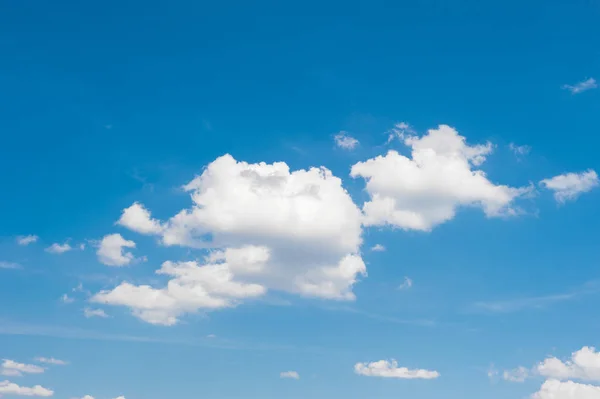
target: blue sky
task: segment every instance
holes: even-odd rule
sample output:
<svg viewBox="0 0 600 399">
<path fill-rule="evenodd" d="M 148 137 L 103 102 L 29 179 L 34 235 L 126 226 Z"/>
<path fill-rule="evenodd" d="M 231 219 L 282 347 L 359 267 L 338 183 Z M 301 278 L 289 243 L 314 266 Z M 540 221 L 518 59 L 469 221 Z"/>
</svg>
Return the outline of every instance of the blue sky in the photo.
<svg viewBox="0 0 600 399">
<path fill-rule="evenodd" d="M 98 5 L 72 1 L 32 4 L 6 0 L 0 14 L 0 168 L 0 360 L 0 395 L 87 399 L 183 399 L 377 398 L 600 399 L 599 321 L 593 316 L 600 303 L 598 181 L 598 123 L 600 59 L 597 52 L 600 5 L 592 1 L 422 2 L 228 2 L 224 3 L 109 1 Z"/>
</svg>

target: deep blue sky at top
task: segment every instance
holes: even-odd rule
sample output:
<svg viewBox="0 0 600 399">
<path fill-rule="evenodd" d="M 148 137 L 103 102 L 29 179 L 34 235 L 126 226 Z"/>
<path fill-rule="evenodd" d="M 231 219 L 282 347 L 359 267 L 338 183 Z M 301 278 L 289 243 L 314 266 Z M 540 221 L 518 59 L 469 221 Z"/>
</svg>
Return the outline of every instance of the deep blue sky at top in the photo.
<svg viewBox="0 0 600 399">
<path fill-rule="evenodd" d="M 350 165 L 384 152 L 385 132 L 397 121 L 407 121 L 421 132 L 443 123 L 456 127 L 472 144 L 492 140 L 500 150 L 484 166 L 492 180 L 516 186 L 569 171 L 598 168 L 598 94 L 574 96 L 560 87 L 600 74 L 600 2 L 589 0 L 557 1 L 304 1 L 300 2 L 270 1 L 107 1 L 101 2 L 0 0 L 0 171 L 0 237 L 36 233 L 50 242 L 98 237 L 111 232 L 122 209 L 138 199 L 163 220 L 189 204 L 188 197 L 174 192 L 218 156 L 227 153 L 247 162 L 285 161 L 294 169 L 325 165 L 343 180 L 357 199 L 363 185 L 348 178 Z M 598 253 L 592 246 L 600 216 L 591 197 L 558 209 L 548 196 L 540 203 L 545 217 L 483 223 L 479 210 L 460 217 L 426 237 L 418 234 L 406 249 L 396 236 L 368 232 L 397 252 L 382 255 L 385 265 L 372 260 L 365 286 L 356 286 L 360 306 L 388 315 L 401 308 L 410 318 L 431 316 L 494 332 L 481 338 L 440 331 L 439 335 L 456 340 L 444 342 L 445 358 L 433 366 L 447 373 L 457 356 L 466 356 L 465 367 L 486 365 L 494 358 L 462 352 L 472 343 L 479 348 L 507 339 L 495 353 L 500 360 L 509 348 L 536 347 L 536 355 L 556 343 L 564 352 L 579 347 L 596 334 L 592 320 L 585 332 L 569 331 L 549 317 L 509 316 L 473 320 L 455 308 L 449 317 L 446 305 L 484 299 L 559 293 L 599 277 L 594 270 Z M 306 334 L 293 312 L 277 307 L 246 312 L 242 309 L 214 316 L 214 331 L 246 331 L 253 341 L 340 346 L 353 343 L 329 312 L 313 317 L 334 333 L 330 337 L 318 328 Z M 137 347 L 119 343 L 98 352 L 94 370 L 110 363 L 109 354 L 124 362 L 167 356 L 159 371 L 178 384 L 177 397 L 190 398 L 192 373 L 170 374 L 177 363 L 194 364 L 188 349 L 151 349 L 150 354 Z M 241 398 L 242 387 L 228 386 L 229 396 L 217 396 L 224 386 L 219 373 L 229 371 L 229 363 L 250 361 L 247 384 L 265 364 L 281 372 L 276 355 L 218 354 L 199 354 L 211 358 L 214 375 L 205 387 L 214 399 Z M 474 373 L 482 379 L 455 398 L 492 396 L 483 371 L 469 369 L 447 384 L 428 387 L 409 385 L 414 397 L 432 398 L 447 390 L 457 392 Z M 255 381 L 248 398 L 314 397 L 315 392 L 343 393 L 346 375 L 335 370 L 336 388 L 321 380 L 291 393 L 277 380 L 263 392 Z M 378 303 L 378 284 L 400 281 L 407 273 L 417 281 L 429 278 L 429 290 L 416 291 L 413 303 Z M 420 341 L 419 349 L 404 348 L 414 366 L 428 367 L 441 350 L 423 351 L 429 339 L 442 342 L 435 332 L 411 330 L 402 339 Z M 125 380 L 126 365 L 116 366 L 112 381 L 138 394 L 132 399 L 157 399 L 174 392 L 140 388 L 146 375 Z M 397 333 L 387 330 L 369 338 L 376 351 L 356 347 L 357 353 L 339 355 L 348 363 L 387 357 L 382 336 L 392 341 Z M 346 398 L 364 397 L 375 388 L 375 397 L 392 397 L 397 386 L 369 381 L 346 389 Z M 361 148 L 351 155 L 334 151 L 331 135 L 345 129 L 361 141 Z M 92 326 L 122 333 L 132 329 L 151 334 L 166 334 L 127 317 L 122 325 L 111 319 Z M 532 146 L 532 157 L 518 163 L 504 147 L 510 142 Z M 297 357 L 298 363 L 323 376 L 330 363 Z M 560 316 L 573 323 L 594 308 L 588 303 Z M 84 343 L 60 344 L 75 365 L 78 352 Z M 344 324 L 369 337 L 366 318 Z M 0 308 L 13 319 L 22 309 L 5 303 Z M 85 390 L 84 383 L 58 380 L 59 388 L 80 384 L 74 396 Z M 11 253 L 5 243 L 2 254 L 25 260 L 29 255 Z M 27 347 L 27 339 L 10 337 L 12 346 Z M 47 323 L 58 311 L 37 310 Z M 549 335 L 526 332 L 537 322 Z M 52 292 L 52 299 L 70 287 L 72 280 Z M 264 332 L 254 318 L 273 322 Z M 56 344 L 50 340 L 35 344 L 36 350 Z M 22 279 L 13 289 L 32 287 Z M 76 317 L 62 316 L 67 323 L 76 324 Z M 210 367 L 194 365 L 210 375 Z M 534 389 L 517 391 L 521 397 Z M 561 336 L 574 340 L 557 343 Z"/>
<path fill-rule="evenodd" d="M 11 196 L 3 196 L 2 217 L 5 228 L 27 230 L 28 224 L 41 219 L 56 225 L 64 208 L 75 214 L 89 210 L 91 204 L 109 202 L 131 182 L 122 171 L 158 162 L 187 164 L 196 169 L 226 151 L 249 160 L 281 159 L 280 154 L 266 153 L 264 142 L 282 145 L 301 140 L 327 141 L 332 133 L 344 128 L 358 134 L 384 130 L 392 121 L 407 120 L 422 130 L 444 122 L 455 126 L 472 141 L 501 135 L 506 140 L 534 141 L 539 152 L 550 159 L 576 153 L 583 160 L 595 151 L 593 141 L 585 145 L 569 138 L 585 134 L 589 140 L 596 140 L 586 120 L 598 102 L 574 101 L 566 92 L 556 95 L 557 86 L 582 79 L 598 68 L 597 40 L 600 28 L 596 22 L 600 6 L 594 1 L 509 1 L 497 2 L 428 0 L 409 2 L 199 2 L 195 1 L 48 2 L 3 1 L 0 17 L 2 143 L 0 157 L 3 169 L 12 171 L 1 182 L 11 187 Z M 5 214 L 17 204 L 30 210 L 14 221 Z M 59 200 L 41 193 L 69 189 L 70 195 Z M 297 161 L 299 166 L 323 161 L 311 155 Z"/>
</svg>

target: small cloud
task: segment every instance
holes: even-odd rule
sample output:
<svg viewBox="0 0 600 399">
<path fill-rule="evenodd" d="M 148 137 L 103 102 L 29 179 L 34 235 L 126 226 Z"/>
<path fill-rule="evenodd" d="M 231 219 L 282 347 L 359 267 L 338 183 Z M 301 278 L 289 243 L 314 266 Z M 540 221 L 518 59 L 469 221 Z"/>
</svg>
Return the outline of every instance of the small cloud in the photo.
<svg viewBox="0 0 600 399">
<path fill-rule="evenodd" d="M 514 143 L 510 143 L 509 145 L 509 149 L 519 158 L 524 156 L 530 153 L 531 149 L 531 147 L 527 145 L 517 145 Z"/>
<path fill-rule="evenodd" d="M 347 150 L 351 150 L 355 148 L 359 143 L 360 142 L 356 139 L 348 135 L 348 133 L 344 131 L 342 131 L 337 134 L 334 137 L 335 142 L 338 147 Z"/>
<path fill-rule="evenodd" d="M 97 309 L 85 308 L 84 311 L 84 316 L 87 318 L 98 317 L 102 318 L 106 318 L 110 317 L 105 313 L 105 311 L 101 309 Z"/>
<path fill-rule="evenodd" d="M 390 361 L 384 360 L 368 363 L 357 363 L 354 368 L 356 374 L 371 377 L 406 379 L 437 379 L 440 375 L 437 371 L 433 371 L 421 369 L 414 369 L 412 370 L 405 367 L 399 367 L 397 360 L 391 359 Z"/>
<path fill-rule="evenodd" d="M 512 370 L 508 370 L 503 372 L 503 379 L 510 382 L 516 382 L 520 383 L 524 382 L 528 378 L 530 374 L 530 370 L 524 367 L 521 366 L 517 368 Z"/>
<path fill-rule="evenodd" d="M 285 379 L 292 379 L 299 380 L 300 378 L 299 373 L 295 371 L 288 371 L 284 372 L 281 372 L 280 374 L 280 378 Z"/>
<path fill-rule="evenodd" d="M 206 338 L 211 339 L 213 339 L 217 337 L 215 334 L 210 334 L 206 336 Z"/>
<path fill-rule="evenodd" d="M 0 269 L 20 269 L 21 267 L 21 265 L 17 263 L 14 262 L 0 261 Z"/>
<path fill-rule="evenodd" d="M 0 366 L 0 375 L 15 377 L 16 376 L 23 376 L 23 374 L 38 374 L 42 373 L 46 370 L 39 366 L 35 365 L 20 363 L 5 358 Z"/>
<path fill-rule="evenodd" d="M 61 301 L 66 304 L 74 303 L 75 299 L 70 297 L 66 294 L 63 294 L 61 297 Z"/>
<path fill-rule="evenodd" d="M 135 242 L 125 239 L 119 234 L 111 234 L 103 237 L 100 243 L 97 251 L 97 255 L 100 262 L 108 266 L 119 267 L 126 266 L 136 259 L 132 253 L 125 250 L 125 248 L 135 248 L 136 246 Z M 138 261 L 145 261 L 144 257 L 137 260 Z"/>
<path fill-rule="evenodd" d="M 72 292 L 83 292 L 85 291 L 82 283 L 80 282 L 77 286 L 72 289 Z"/>
<path fill-rule="evenodd" d="M 66 365 L 69 363 L 67 362 L 59 359 L 42 357 L 38 357 L 34 359 L 36 360 L 34 361 L 41 363 L 56 365 Z"/>
<path fill-rule="evenodd" d="M 84 251 L 86 247 L 86 244 L 85 243 L 81 243 L 79 246 L 79 250 Z"/>
<path fill-rule="evenodd" d="M 17 242 L 19 245 L 26 246 L 33 243 L 37 242 L 39 237 L 36 235 L 28 235 L 24 236 L 18 236 L 17 238 Z"/>
<path fill-rule="evenodd" d="M 20 386 L 19 385 L 6 380 L 4 381 L 0 381 L 0 395 L 6 395 L 10 396 L 14 395 L 19 396 L 32 396 L 49 397 L 54 395 L 54 391 L 51 390 L 39 385 L 36 385 L 32 387 Z"/>
<path fill-rule="evenodd" d="M 416 132 L 408 123 L 404 122 L 399 122 L 394 125 L 394 127 L 387 132 L 388 136 L 386 143 L 387 144 L 391 143 L 394 139 L 398 139 L 402 141 L 408 136 L 414 135 Z"/>
<path fill-rule="evenodd" d="M 378 252 L 382 252 L 386 250 L 386 249 L 383 245 L 379 244 L 377 244 L 372 247 L 371 246 L 371 251 Z"/>
<path fill-rule="evenodd" d="M 67 243 L 62 244 L 54 243 L 49 247 L 45 249 L 45 251 L 54 254 L 61 254 L 72 250 L 72 247 Z"/>
<path fill-rule="evenodd" d="M 405 290 L 410 289 L 413 285 L 413 280 L 408 277 L 405 277 L 403 282 L 398 288 L 398 290 Z"/>
<path fill-rule="evenodd" d="M 594 78 L 590 78 L 572 85 L 567 84 L 562 86 L 562 88 L 568 90 L 573 94 L 578 94 L 598 87 L 596 80 Z"/>
<path fill-rule="evenodd" d="M 599 181 L 597 173 L 591 169 L 584 172 L 578 173 L 568 173 L 556 176 L 540 181 L 540 185 L 554 192 L 554 198 L 558 203 L 563 204 L 568 201 L 577 199 L 582 194 L 590 191 L 599 185 Z"/>
</svg>

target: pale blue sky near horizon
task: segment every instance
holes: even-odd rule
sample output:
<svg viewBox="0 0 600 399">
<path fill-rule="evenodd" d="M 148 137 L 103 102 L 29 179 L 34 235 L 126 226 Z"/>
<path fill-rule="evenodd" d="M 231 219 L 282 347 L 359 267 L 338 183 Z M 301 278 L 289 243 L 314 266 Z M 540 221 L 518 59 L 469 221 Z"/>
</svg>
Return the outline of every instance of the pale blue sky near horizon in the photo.
<svg viewBox="0 0 600 399">
<path fill-rule="evenodd" d="M 559 175 L 600 169 L 598 125 L 600 91 L 591 84 L 579 92 L 567 88 L 600 76 L 600 3 L 594 0 L 517 2 L 440 1 L 214 2 L 106 1 L 102 3 L 63 1 L 30 3 L 6 0 L 0 6 L 0 188 L 0 358 L 31 365 L 39 355 L 65 360 L 68 365 L 48 365 L 45 372 L 0 378 L 27 388 L 38 384 L 52 390 L 54 398 L 137 399 L 260 399 L 341 398 L 480 399 L 530 398 L 545 380 L 538 375 L 519 383 L 503 380 L 501 371 L 536 365 L 549 355 L 563 359 L 585 346 L 599 346 L 600 323 L 593 317 L 600 302 L 599 246 L 600 229 L 599 192 L 594 186 L 562 204 L 539 182 Z M 387 144 L 389 131 L 404 121 L 419 138 L 442 125 L 450 125 L 471 145 L 494 144 L 484 163 L 472 166 L 496 185 L 535 188 L 517 202 L 523 214 L 509 217 L 487 217 L 479 206 L 460 206 L 454 216 L 426 231 L 387 226 L 363 226 L 360 253 L 369 273 L 353 285 L 354 301 L 340 301 L 277 289 L 230 308 L 184 313 L 173 326 L 155 325 L 135 316 L 130 308 L 90 302 L 92 295 L 126 282 L 159 287 L 167 280 L 154 272 L 166 261 L 191 261 L 202 257 L 202 249 L 156 244 L 160 238 L 116 225 L 124 209 L 139 201 L 161 222 L 192 206 L 190 194 L 181 189 L 224 153 L 251 164 L 285 162 L 292 171 L 324 166 L 337 176 L 358 208 L 370 199 L 363 179 L 350 177 L 352 166 L 395 150 L 410 158 L 410 148 L 396 138 Z M 436 370 L 441 376 L 431 379 L 378 378 L 355 374 L 354 364 L 391 359 L 410 369 Z M 97 255 L 102 237 L 117 233 L 137 246 L 126 249 L 139 259 L 121 267 L 107 266 Z M 359 141 L 352 150 L 336 146 L 335 135 L 342 131 Z M 71 249 L 59 254 L 46 250 L 53 244 L 68 243 Z M 37 235 L 36 242 L 20 246 L 18 238 Z M 279 378 L 285 371 L 297 371 L 299 380 Z M 84 309 L 103 310 L 108 317 L 86 314 Z M 379 243 L 386 251 L 370 250 Z"/>
</svg>

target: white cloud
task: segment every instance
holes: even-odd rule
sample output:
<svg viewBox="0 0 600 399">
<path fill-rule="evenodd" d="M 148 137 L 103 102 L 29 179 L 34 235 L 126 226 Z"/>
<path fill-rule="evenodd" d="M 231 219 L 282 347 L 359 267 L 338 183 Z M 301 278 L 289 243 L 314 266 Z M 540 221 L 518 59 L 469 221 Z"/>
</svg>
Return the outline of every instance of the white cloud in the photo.
<svg viewBox="0 0 600 399">
<path fill-rule="evenodd" d="M 385 155 L 355 164 L 350 171 L 353 178 L 362 177 L 367 181 L 366 189 L 372 199 L 363 205 L 364 225 L 390 225 L 408 230 L 428 231 L 438 225 L 454 218 L 457 208 L 464 206 L 473 206 L 482 208 L 487 217 L 494 217 L 518 214 L 518 210 L 512 204 L 517 197 L 531 191 L 531 188 L 514 188 L 502 185 L 496 185 L 489 180 L 483 171 L 472 169 L 483 163 L 492 150 L 492 144 L 468 146 L 464 137 L 460 136 L 456 130 L 446 125 L 441 125 L 436 129 L 429 130 L 423 137 L 409 136 L 404 137 L 404 144 L 412 149 L 412 157 L 408 158 L 392 150 Z"/>
<path fill-rule="evenodd" d="M 130 252 L 125 251 L 124 248 L 135 248 L 136 246 L 135 242 L 129 240 L 125 240 L 120 234 L 111 234 L 103 237 L 98 248 L 97 255 L 100 262 L 108 266 L 114 266 L 119 267 L 127 265 L 134 261 L 135 259 L 134 255 Z"/>
<path fill-rule="evenodd" d="M 0 269 L 20 269 L 21 267 L 21 265 L 17 263 L 13 262 L 0 261 Z"/>
<path fill-rule="evenodd" d="M 86 395 L 81 398 L 82 399 L 94 399 L 94 397 L 90 395 Z"/>
<path fill-rule="evenodd" d="M 547 179 L 542 180 L 539 184 L 550 190 L 554 191 L 554 197 L 558 203 L 564 203 L 569 200 L 575 200 L 579 195 L 590 191 L 599 185 L 599 181 L 597 173 L 591 169 L 587 171 L 579 173 L 568 173 L 560 175 Z"/>
<path fill-rule="evenodd" d="M 5 358 L 0 366 L 0 374 L 6 376 L 21 376 L 24 374 L 37 374 L 42 373 L 46 370 L 39 366 L 35 365 L 20 363 Z"/>
<path fill-rule="evenodd" d="M 572 94 L 578 94 L 585 91 L 597 88 L 599 86 L 594 78 L 590 78 L 585 80 L 584 80 L 573 85 L 568 85 L 570 84 L 563 85 L 563 89 L 569 90 Z"/>
<path fill-rule="evenodd" d="M 405 290 L 410 289 L 413 285 L 413 280 L 408 277 L 405 277 L 403 283 L 397 288 L 400 290 Z"/>
<path fill-rule="evenodd" d="M 386 144 L 391 143 L 394 139 L 398 139 L 403 142 L 407 135 L 413 135 L 416 133 L 408 123 L 404 122 L 400 122 L 395 124 L 393 128 L 388 131 L 388 138 Z"/>
<path fill-rule="evenodd" d="M 522 366 L 512 370 L 508 370 L 503 372 L 503 379 L 507 381 L 514 382 L 524 382 L 530 375 L 530 370 Z"/>
<path fill-rule="evenodd" d="M 174 324 L 180 315 L 203 309 L 215 309 L 237 305 L 242 299 L 260 296 L 269 290 L 278 290 L 310 297 L 340 300 L 354 300 L 352 288 L 360 276 L 366 275 L 366 267 L 359 253 L 361 242 L 361 213 L 342 185 L 342 181 L 325 168 L 291 171 L 284 162 L 250 164 L 238 161 L 226 154 L 208 165 L 202 174 L 183 187 L 192 194 L 193 207 L 180 212 L 165 223 L 155 222 L 163 227 L 160 233 L 163 244 L 210 249 L 211 253 L 204 262 L 166 262 L 158 272 L 173 277 L 166 287 L 158 288 L 123 283 L 111 292 L 103 292 L 95 297 L 98 302 L 132 307 L 135 315 L 145 320 L 159 324 Z"/>
<path fill-rule="evenodd" d="M 23 387 L 9 381 L 0 381 L 0 395 L 32 396 L 49 397 L 55 393 L 51 390 L 38 385 L 31 387 Z"/>
<path fill-rule="evenodd" d="M 540 390 L 531 396 L 532 399 L 600 399 L 600 387 L 585 384 L 581 384 L 570 381 L 563 382 L 553 379 L 545 381 Z"/>
<path fill-rule="evenodd" d="M 386 249 L 383 245 L 379 244 L 375 244 L 371 249 L 371 251 L 378 252 L 382 252 L 386 250 Z"/>
<path fill-rule="evenodd" d="M 70 297 L 66 294 L 63 294 L 61 297 L 61 301 L 66 304 L 69 304 L 74 302 L 75 300 L 74 298 Z"/>
<path fill-rule="evenodd" d="M 267 291 L 263 286 L 256 284 L 247 284 L 233 281 L 233 275 L 230 264 L 224 262 L 204 265 L 200 265 L 196 262 L 165 262 L 156 273 L 172 276 L 166 287 L 160 288 L 154 288 L 146 285 L 136 286 L 125 282 L 110 291 L 103 291 L 93 296 L 92 301 L 110 305 L 121 305 L 130 307 L 136 317 L 152 324 L 165 325 L 172 325 L 177 323 L 179 316 L 184 313 L 195 312 L 200 309 L 209 310 L 236 306 L 239 300 L 263 295 Z"/>
<path fill-rule="evenodd" d="M 509 148 L 517 157 L 521 157 L 526 155 L 530 153 L 531 149 L 531 147 L 527 145 L 520 145 L 520 146 L 513 143 L 509 143 Z"/>
<path fill-rule="evenodd" d="M 432 371 L 421 369 L 409 369 L 405 367 L 398 367 L 397 361 L 392 359 L 391 361 L 384 360 L 368 363 L 357 363 L 354 367 L 355 373 L 361 375 L 365 376 L 389 378 L 408 379 L 436 379 L 441 375 L 436 371 Z"/>
<path fill-rule="evenodd" d="M 34 360 L 40 363 L 42 363 L 54 365 L 61 365 L 63 366 L 68 364 L 68 362 L 58 359 L 50 357 L 51 358 L 42 357 L 38 357 Z"/>
<path fill-rule="evenodd" d="M 28 235 L 24 236 L 18 236 L 17 238 L 17 242 L 19 245 L 26 246 L 33 243 L 37 242 L 39 237 L 35 235 Z"/>
<path fill-rule="evenodd" d="M 61 254 L 72 250 L 72 247 L 67 243 L 62 244 L 54 243 L 49 247 L 45 249 L 45 251 L 54 254 Z"/>
<path fill-rule="evenodd" d="M 98 309 L 84 308 L 84 316 L 87 318 L 99 317 L 102 318 L 106 318 L 110 317 L 105 313 L 105 311 L 101 309 Z"/>
<path fill-rule="evenodd" d="M 124 209 L 122 215 L 116 224 L 118 224 L 138 233 L 145 234 L 158 234 L 163 231 L 163 227 L 159 221 L 152 218 L 150 212 L 141 204 L 136 202 L 128 208 Z"/>
<path fill-rule="evenodd" d="M 355 148 L 359 143 L 360 142 L 356 139 L 348 135 L 348 133 L 344 131 L 342 131 L 334 136 L 334 138 L 336 145 L 340 148 L 347 150 L 351 150 Z"/>
<path fill-rule="evenodd" d="M 284 372 L 281 372 L 280 374 L 280 378 L 285 379 L 296 379 L 296 380 L 300 379 L 299 373 L 295 371 L 288 371 Z"/>
<path fill-rule="evenodd" d="M 538 374 L 548 378 L 559 379 L 557 380 L 575 379 L 587 381 L 600 381 L 600 353 L 596 351 L 594 347 L 584 347 L 578 351 L 572 353 L 570 360 L 562 361 L 555 357 L 549 357 L 537 365 L 535 369 Z"/>
</svg>

